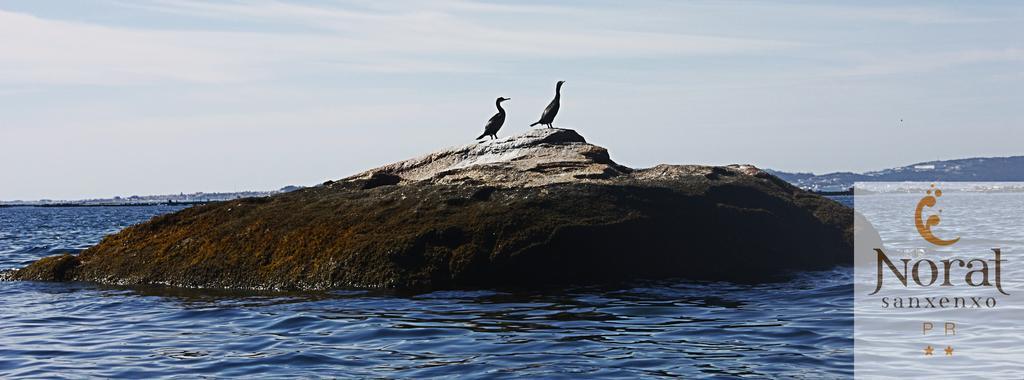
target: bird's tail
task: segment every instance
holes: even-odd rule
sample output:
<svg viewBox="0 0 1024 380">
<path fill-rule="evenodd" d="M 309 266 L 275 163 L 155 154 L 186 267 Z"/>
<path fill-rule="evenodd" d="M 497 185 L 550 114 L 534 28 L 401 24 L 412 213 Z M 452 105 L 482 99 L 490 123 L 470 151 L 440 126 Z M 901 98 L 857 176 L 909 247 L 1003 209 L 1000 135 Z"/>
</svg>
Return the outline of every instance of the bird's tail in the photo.
<svg viewBox="0 0 1024 380">
<path fill-rule="evenodd" d="M 539 120 L 538 122 L 536 122 L 530 125 L 531 127 L 534 126 L 535 126 L 541 123 L 540 122 Z"/>
<path fill-rule="evenodd" d="M 479 140 L 485 137 L 486 135 L 487 137 L 487 133 L 485 131 L 485 133 L 476 138 L 476 140 Z"/>
</svg>

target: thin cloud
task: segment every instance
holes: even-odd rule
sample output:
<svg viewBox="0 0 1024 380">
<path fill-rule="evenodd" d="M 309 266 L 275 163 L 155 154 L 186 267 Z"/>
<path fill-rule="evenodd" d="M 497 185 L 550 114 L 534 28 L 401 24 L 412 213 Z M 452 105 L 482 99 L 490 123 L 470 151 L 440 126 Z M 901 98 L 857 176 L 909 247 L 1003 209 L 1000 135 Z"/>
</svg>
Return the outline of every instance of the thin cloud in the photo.
<svg viewBox="0 0 1024 380">
<path fill-rule="evenodd" d="M 286 26 L 288 30 L 272 33 L 258 30 L 224 31 L 194 29 L 152 29 L 121 27 L 48 19 L 21 13 L 0 11 L 0 36 L 5 36 L 5 47 L 0 52 L 0 83 L 67 84 L 136 84 L 174 82 L 199 83 L 231 83 L 272 78 L 300 68 L 314 66 L 338 71 L 427 73 L 442 72 L 484 72 L 489 70 L 482 61 L 497 59 L 566 59 L 748 54 L 796 47 L 796 42 L 666 33 L 636 30 L 595 30 L 525 23 L 512 29 L 493 26 L 459 13 L 468 8 L 492 13 L 505 10 L 474 3 L 451 1 L 452 9 L 394 10 L 305 6 L 279 2 L 221 3 L 177 2 L 133 3 L 125 6 L 194 17 L 211 17 L 223 20 L 254 20 Z M 529 8 L 532 12 L 557 12 L 556 8 Z"/>
<path fill-rule="evenodd" d="M 247 2 L 227 4 L 189 1 L 161 1 L 144 7 L 152 10 L 197 16 L 225 19 L 245 18 L 317 29 L 344 37 L 365 42 L 363 48 L 396 54 L 409 53 L 443 53 L 517 55 L 563 58 L 606 56 L 619 57 L 626 55 L 731 54 L 766 51 L 800 46 L 796 42 L 774 40 L 622 30 L 580 30 L 534 22 L 526 18 L 512 26 L 494 27 L 474 18 L 460 16 L 459 11 L 472 10 L 490 13 L 523 12 L 561 15 L 574 10 L 564 7 L 542 6 L 502 5 L 462 1 L 448 1 L 426 6 L 421 2 L 401 2 L 397 4 L 374 2 L 355 2 L 362 6 L 349 9 L 323 6 L 319 7 L 272 1 Z M 614 13 L 575 10 L 577 17 L 616 17 Z"/>
<path fill-rule="evenodd" d="M 875 58 L 868 62 L 849 68 L 835 71 L 830 75 L 839 77 L 873 76 L 927 72 L 965 65 L 1005 62 L 1015 62 L 1024 61 L 1024 49 L 1009 48 L 1003 49 L 977 49 L 949 52 L 913 54 L 895 54 L 882 58 Z"/>
<path fill-rule="evenodd" d="M 887 6 L 860 8 L 846 6 L 844 7 L 824 7 L 820 10 L 830 13 L 834 17 L 910 24 L 917 25 L 961 24 L 980 23 L 999 21 L 1001 18 L 991 17 L 981 17 L 967 14 L 949 9 L 930 7 L 909 7 Z"/>
<path fill-rule="evenodd" d="M 213 83 L 242 80 L 252 74 L 237 57 L 191 43 L 194 37 L 203 37 L 188 33 L 129 30 L 102 26 L 42 19 L 31 15 L 0 11 L 0 34 L 5 42 L 0 52 L 0 82 L 9 84 L 133 84 L 166 81 Z"/>
</svg>

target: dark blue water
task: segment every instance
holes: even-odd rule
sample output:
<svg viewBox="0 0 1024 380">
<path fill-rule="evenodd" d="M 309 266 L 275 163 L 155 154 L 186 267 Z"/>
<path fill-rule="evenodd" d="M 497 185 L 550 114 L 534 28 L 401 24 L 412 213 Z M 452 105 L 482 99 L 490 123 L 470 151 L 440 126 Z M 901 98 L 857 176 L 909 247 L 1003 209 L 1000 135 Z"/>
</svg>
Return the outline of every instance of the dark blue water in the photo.
<svg viewBox="0 0 1024 380">
<path fill-rule="evenodd" d="M 110 287 L 87 284 L 0 282 L 0 378 L 45 376 L 146 378 L 155 377 L 357 377 L 564 378 L 680 376 L 689 377 L 816 378 L 852 377 L 853 365 L 851 270 L 837 269 L 832 271 L 805 273 L 789 282 L 754 286 L 677 280 L 529 292 L 449 291 L 418 294 L 357 290 L 316 293 L 265 293 Z M 180 207 L 144 207 L 76 208 L 0 208 L 0 268 L 20 267 L 37 258 L 58 252 L 79 250 L 99 241 L 103 235 Z"/>
</svg>

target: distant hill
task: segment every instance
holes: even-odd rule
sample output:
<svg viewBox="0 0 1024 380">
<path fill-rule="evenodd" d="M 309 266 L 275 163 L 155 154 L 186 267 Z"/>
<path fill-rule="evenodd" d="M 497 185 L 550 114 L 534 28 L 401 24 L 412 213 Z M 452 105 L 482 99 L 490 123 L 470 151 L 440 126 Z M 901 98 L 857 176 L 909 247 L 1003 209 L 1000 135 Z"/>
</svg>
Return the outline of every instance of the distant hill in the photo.
<svg viewBox="0 0 1024 380">
<path fill-rule="evenodd" d="M 988 181 L 999 182 L 1024 181 L 1024 156 L 1007 157 L 969 158 L 952 160 L 923 162 L 901 167 L 863 173 L 840 172 L 818 175 L 810 173 L 793 173 L 771 170 L 767 171 L 801 188 L 818 191 L 841 191 L 849 189 L 856 182 L 944 181 L 949 182 Z"/>
<path fill-rule="evenodd" d="M 26 201 L 0 201 L 0 206 L 117 206 L 140 205 L 177 204 L 196 204 L 254 197 L 264 197 L 298 190 L 303 188 L 303 186 L 288 185 L 278 190 L 266 191 L 253 191 L 206 193 L 202 192 L 156 195 L 146 195 L 116 196 L 112 198 L 85 199 L 79 200 L 56 200 L 46 199 Z"/>
</svg>

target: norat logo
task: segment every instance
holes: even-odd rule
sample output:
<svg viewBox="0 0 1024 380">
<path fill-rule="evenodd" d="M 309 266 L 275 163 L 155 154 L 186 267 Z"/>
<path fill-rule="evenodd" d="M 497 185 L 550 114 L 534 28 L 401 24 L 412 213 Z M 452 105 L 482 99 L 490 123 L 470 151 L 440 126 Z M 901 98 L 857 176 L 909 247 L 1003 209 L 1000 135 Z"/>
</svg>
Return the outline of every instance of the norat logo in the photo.
<svg viewBox="0 0 1024 380">
<path fill-rule="evenodd" d="M 939 286 L 946 287 L 956 286 L 952 280 L 951 275 L 955 267 L 968 269 L 963 274 L 963 284 L 972 287 L 994 287 L 1000 294 L 1009 295 L 1002 288 L 1001 280 L 1002 264 L 1006 261 L 1001 258 L 1001 249 L 992 248 L 993 258 L 988 260 L 975 258 L 969 260 L 956 258 L 945 259 L 938 262 L 923 258 L 911 265 L 911 258 L 900 259 L 902 266 L 902 272 L 880 248 L 874 248 L 877 255 L 877 281 L 875 290 L 868 295 L 875 295 L 883 288 L 884 269 L 888 269 L 904 287 L 908 287 L 908 280 L 913 280 L 918 286 L 928 287 L 939 282 Z M 948 246 L 958 242 L 960 238 L 945 240 L 935 236 L 930 228 L 940 224 L 940 215 L 930 215 L 927 219 L 923 219 L 924 209 L 935 207 L 943 192 L 932 184 L 930 189 L 926 191 L 927 195 L 920 200 L 915 209 L 915 226 L 920 235 L 927 241 L 937 246 Z M 967 307 L 967 301 L 961 297 L 952 297 L 954 307 Z M 938 297 L 938 307 L 945 308 L 950 298 Z M 903 299 L 897 296 L 893 301 L 893 307 L 903 307 Z M 985 301 L 986 307 L 994 307 L 996 302 L 994 298 L 988 297 Z M 889 307 L 889 297 L 883 297 L 882 301 L 885 307 Z M 914 301 L 921 302 L 915 297 L 911 297 L 910 304 L 914 305 Z M 930 298 L 926 300 L 932 307 L 936 307 Z M 990 262 L 994 268 L 994 273 L 990 273 Z"/>
<path fill-rule="evenodd" d="M 959 237 L 949 240 L 944 240 L 935 236 L 930 229 L 940 223 L 940 215 L 930 215 L 926 221 L 922 220 L 924 207 L 930 208 L 935 206 L 937 202 L 937 198 L 942 195 L 942 191 L 932 184 L 930 189 L 926 191 L 927 195 L 918 202 L 915 212 L 915 225 L 919 233 L 926 241 L 939 246 L 945 246 L 952 245 L 961 239 Z M 940 208 L 939 213 L 942 213 Z"/>
</svg>

